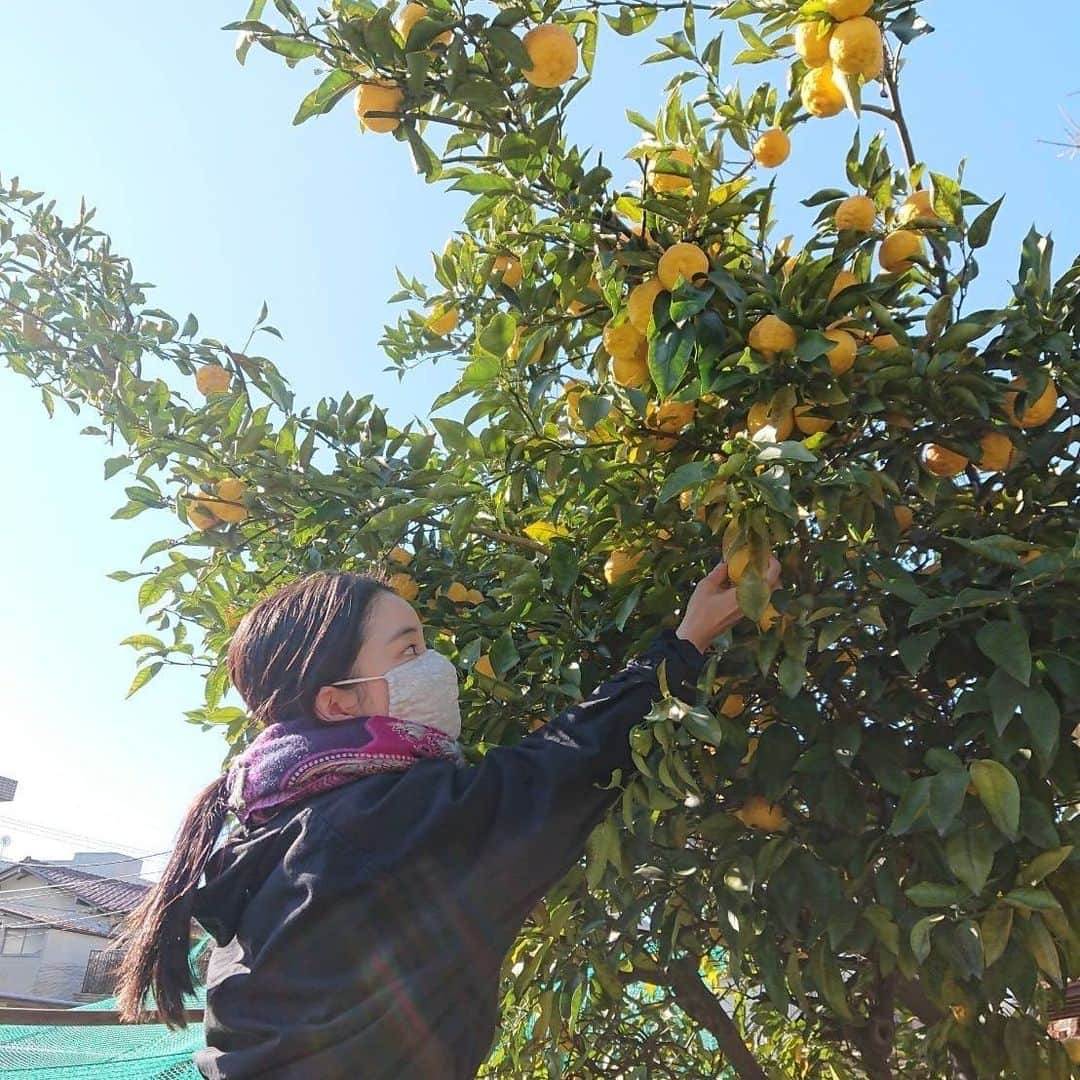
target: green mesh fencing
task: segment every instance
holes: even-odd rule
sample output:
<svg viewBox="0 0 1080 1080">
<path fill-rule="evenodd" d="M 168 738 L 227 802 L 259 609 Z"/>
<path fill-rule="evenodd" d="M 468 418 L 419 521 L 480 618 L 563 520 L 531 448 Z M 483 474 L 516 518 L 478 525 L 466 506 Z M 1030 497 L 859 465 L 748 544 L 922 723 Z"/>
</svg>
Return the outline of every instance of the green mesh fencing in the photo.
<svg viewBox="0 0 1080 1080">
<path fill-rule="evenodd" d="M 0 1025 L 0 1077 L 37 1078 L 44 1080 L 177 1080 L 200 1080 L 200 1074 L 192 1062 L 192 1053 L 205 1045 L 202 1022 L 195 1021 L 184 1030 L 170 1031 L 164 1024 L 87 1026 L 43 1025 Z M 184 999 L 185 1008 L 202 1008 L 205 1004 L 205 986 L 197 985 L 195 994 Z M 116 998 L 110 998 L 77 1007 L 79 1011 L 116 1009 Z M 208 936 L 194 946 L 188 956 L 192 967 L 213 939 Z M 147 1006 L 152 1007 L 152 994 L 147 995 Z"/>
</svg>

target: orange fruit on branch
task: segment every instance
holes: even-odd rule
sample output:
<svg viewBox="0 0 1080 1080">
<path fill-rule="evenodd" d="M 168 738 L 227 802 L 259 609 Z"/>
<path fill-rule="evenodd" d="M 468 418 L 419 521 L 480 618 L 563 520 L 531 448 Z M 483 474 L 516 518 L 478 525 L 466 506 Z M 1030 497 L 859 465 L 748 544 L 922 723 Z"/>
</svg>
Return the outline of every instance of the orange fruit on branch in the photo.
<svg viewBox="0 0 1080 1080">
<path fill-rule="evenodd" d="M 524 36 L 522 43 L 531 61 L 531 67 L 522 70 L 526 80 L 533 85 L 543 88 L 553 88 L 568 82 L 573 76 L 578 64 L 578 48 L 574 37 L 565 26 L 557 24 L 545 24 L 529 30 Z"/>
<path fill-rule="evenodd" d="M 795 30 L 795 46 L 797 54 L 809 68 L 818 68 L 829 61 L 829 43 L 832 32 L 832 25 L 824 21 L 815 20 L 797 23 Z"/>
<path fill-rule="evenodd" d="M 709 267 L 708 257 L 703 249 L 692 243 L 680 242 L 667 249 L 660 258 L 657 270 L 657 275 L 664 289 L 673 290 L 680 277 L 692 283 L 695 278 L 708 273 Z"/>
<path fill-rule="evenodd" d="M 790 138 L 783 129 L 775 127 L 766 131 L 758 138 L 753 147 L 752 153 L 756 162 L 763 167 L 774 168 L 786 161 L 790 153 Z"/>
<path fill-rule="evenodd" d="M 404 101 L 404 91 L 395 83 L 384 81 L 365 83 L 358 87 L 355 94 L 354 107 L 362 127 L 374 132 L 381 133 L 391 132 L 399 126 L 402 119 L 398 116 L 371 116 L 371 112 L 400 112 Z"/>
</svg>

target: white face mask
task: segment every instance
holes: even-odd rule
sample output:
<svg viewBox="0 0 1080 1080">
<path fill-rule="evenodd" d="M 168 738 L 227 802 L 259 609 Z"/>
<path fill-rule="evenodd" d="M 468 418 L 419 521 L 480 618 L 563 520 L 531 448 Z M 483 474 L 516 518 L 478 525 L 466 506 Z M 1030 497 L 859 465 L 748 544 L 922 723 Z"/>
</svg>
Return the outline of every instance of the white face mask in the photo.
<svg viewBox="0 0 1080 1080">
<path fill-rule="evenodd" d="M 424 724 L 437 729 L 456 739 L 460 736 L 461 728 L 458 675 L 454 663 L 436 650 L 426 649 L 420 656 L 392 668 L 384 675 L 349 679 L 331 684 L 336 686 L 385 678 L 389 689 L 389 713 L 396 719 Z"/>
</svg>

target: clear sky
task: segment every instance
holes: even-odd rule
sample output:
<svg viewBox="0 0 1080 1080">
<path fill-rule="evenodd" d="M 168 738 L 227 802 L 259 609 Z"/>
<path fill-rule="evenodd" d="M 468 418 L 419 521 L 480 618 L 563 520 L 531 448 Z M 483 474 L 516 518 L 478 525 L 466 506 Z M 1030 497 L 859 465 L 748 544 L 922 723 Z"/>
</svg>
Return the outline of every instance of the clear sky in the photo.
<svg viewBox="0 0 1080 1080">
<path fill-rule="evenodd" d="M 81 195 L 98 208 L 97 223 L 134 262 L 137 278 L 157 284 L 152 300 L 180 317 L 197 312 L 203 334 L 241 345 L 264 298 L 286 341 L 267 350 L 293 384 L 299 408 L 324 396 L 371 393 L 401 427 L 455 379 L 446 363 L 399 383 L 376 348 L 383 325 L 397 318 L 385 299 L 396 290 L 394 268 L 431 280 L 430 252 L 441 250 L 468 199 L 425 184 L 413 171 L 407 148 L 389 136 L 358 135 L 350 104 L 296 128 L 289 123 L 301 97 L 314 85 L 310 62 L 293 69 L 256 46 L 241 69 L 221 24 L 244 16 L 245 1 L 168 5 L 122 0 L 98 4 L 55 0 L 46 17 L 38 4 L 6 4 L 0 94 L 7 107 L 0 131 L 0 174 L 57 199 L 60 213 L 72 217 Z M 73 416 L 61 405 L 51 423 L 27 380 L 0 369 L 0 425 L 7 448 L 3 476 L 6 527 L 0 533 L 5 602 L 0 607 L 0 771 L 20 781 L 16 802 L 0 806 L 0 837 L 11 835 L 6 857 L 65 858 L 75 847 L 10 824 L 10 818 L 155 853 L 167 850 L 191 797 L 217 774 L 225 742 L 186 723 L 182 713 L 203 700 L 196 672 L 170 667 L 125 703 L 136 654 L 118 641 L 146 628 L 134 598 L 138 582 L 119 584 L 105 577 L 115 569 L 135 570 L 146 546 L 180 527 L 168 513 L 112 522 L 110 516 L 123 502 L 123 474 L 105 483 L 101 463 L 123 449 L 77 433 L 94 415 Z M 911 47 L 904 102 L 919 156 L 947 173 L 966 155 L 965 185 L 989 199 L 1008 192 L 992 243 L 984 253 L 976 306 L 1004 304 L 1023 235 L 1032 223 L 1055 235 L 1057 274 L 1080 248 L 1079 164 L 1036 140 L 1062 138 L 1060 107 L 1071 102 L 1080 118 L 1075 52 L 1080 36 L 1080 7 L 1071 0 L 1043 2 L 1037 19 L 1001 13 L 983 0 L 949 0 L 921 6 L 938 31 Z M 636 138 L 624 108 L 654 116 L 669 67 L 638 65 L 662 27 L 627 42 L 604 28 L 593 83 L 574 103 L 571 134 L 615 163 Z M 810 215 L 796 201 L 821 186 L 844 186 L 843 159 L 855 121 L 848 115 L 803 126 L 794 134 L 792 158 L 777 174 L 782 234 L 805 237 Z M 766 67 L 728 69 L 746 88 L 780 71 Z M 739 36 L 727 23 L 725 56 L 733 56 Z M 864 143 L 885 121 L 865 115 Z"/>
</svg>

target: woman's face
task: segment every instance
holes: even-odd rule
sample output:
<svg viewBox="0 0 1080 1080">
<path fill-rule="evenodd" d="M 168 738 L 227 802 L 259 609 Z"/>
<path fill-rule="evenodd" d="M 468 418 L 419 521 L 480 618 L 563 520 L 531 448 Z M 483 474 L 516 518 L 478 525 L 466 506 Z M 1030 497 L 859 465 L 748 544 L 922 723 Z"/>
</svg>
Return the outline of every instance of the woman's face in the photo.
<svg viewBox="0 0 1080 1080">
<path fill-rule="evenodd" d="M 420 619 L 411 604 L 395 594 L 380 591 L 373 601 L 365 641 L 348 672 L 341 675 L 340 679 L 384 675 L 392 668 L 416 658 L 426 650 Z M 316 714 L 325 722 L 334 722 L 361 716 L 389 714 L 389 689 L 384 679 L 375 680 L 343 687 L 324 686 L 318 692 L 315 703 Z"/>
</svg>

